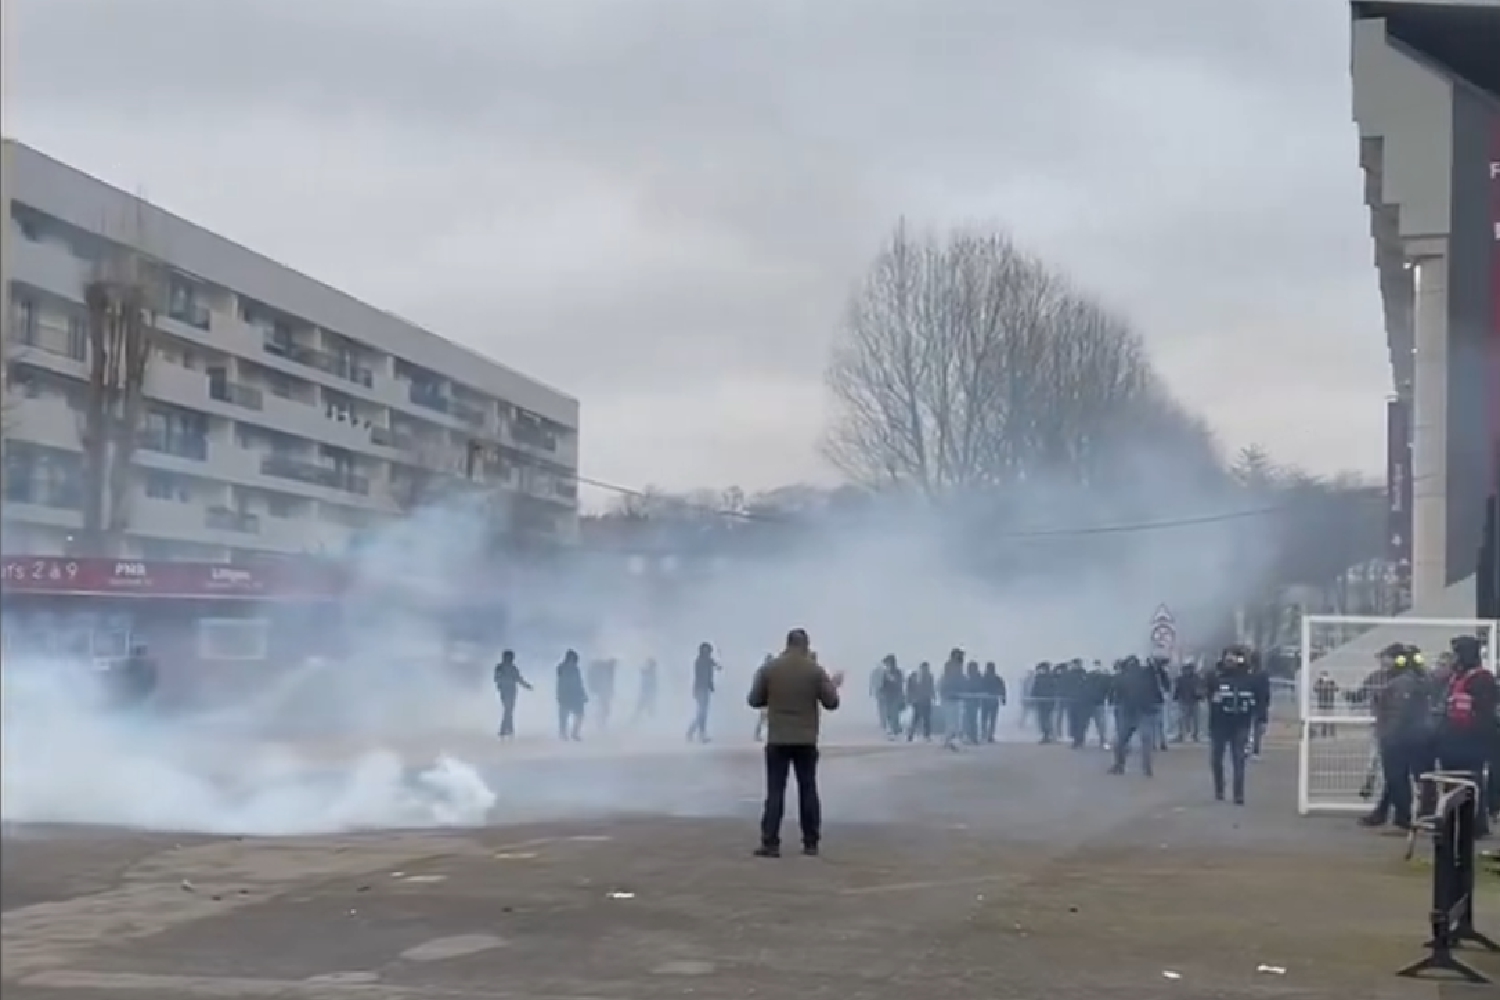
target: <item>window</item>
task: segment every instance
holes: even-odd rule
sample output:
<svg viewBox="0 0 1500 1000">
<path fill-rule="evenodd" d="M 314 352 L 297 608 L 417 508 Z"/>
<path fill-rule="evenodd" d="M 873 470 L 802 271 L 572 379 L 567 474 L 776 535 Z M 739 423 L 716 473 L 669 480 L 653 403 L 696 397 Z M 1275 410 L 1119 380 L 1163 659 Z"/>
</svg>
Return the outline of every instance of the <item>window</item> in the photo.
<svg viewBox="0 0 1500 1000">
<path fill-rule="evenodd" d="M 273 493 L 266 496 L 266 512 L 270 517 L 287 519 L 297 517 L 297 502 L 295 498 Z"/>
<path fill-rule="evenodd" d="M 269 622 L 264 619 L 201 619 L 198 628 L 198 654 L 200 659 L 208 661 L 257 661 L 266 659 L 268 651 Z"/>
<path fill-rule="evenodd" d="M 79 361 L 85 360 L 87 353 L 87 326 L 84 318 L 76 315 L 69 315 L 68 321 L 66 353 L 69 358 Z"/>
<path fill-rule="evenodd" d="M 35 346 L 37 335 L 37 308 L 35 302 L 26 298 L 19 298 L 13 304 L 13 319 L 15 330 L 13 337 L 19 343 L 30 346 Z"/>
<path fill-rule="evenodd" d="M 147 496 L 156 499 L 186 503 L 191 501 L 191 492 L 184 478 L 173 473 L 156 470 L 148 470 L 145 477 L 144 490 Z"/>
</svg>

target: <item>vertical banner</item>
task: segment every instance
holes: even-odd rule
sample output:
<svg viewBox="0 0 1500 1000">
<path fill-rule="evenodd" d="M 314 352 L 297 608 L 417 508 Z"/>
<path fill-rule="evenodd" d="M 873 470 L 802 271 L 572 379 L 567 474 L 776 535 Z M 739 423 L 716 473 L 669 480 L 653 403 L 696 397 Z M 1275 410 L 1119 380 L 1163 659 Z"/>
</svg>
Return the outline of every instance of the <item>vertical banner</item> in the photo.
<svg viewBox="0 0 1500 1000">
<path fill-rule="evenodd" d="M 1412 475 L 1411 404 L 1400 397 L 1387 401 L 1387 559 L 1393 570 L 1396 612 L 1403 611 L 1410 607 L 1414 491 Z"/>
<path fill-rule="evenodd" d="M 1491 241 L 1490 291 L 1491 309 L 1488 404 L 1492 468 L 1490 482 L 1492 490 L 1500 491 L 1500 114 L 1492 119 L 1488 168 L 1489 186 L 1489 217 Z"/>
</svg>

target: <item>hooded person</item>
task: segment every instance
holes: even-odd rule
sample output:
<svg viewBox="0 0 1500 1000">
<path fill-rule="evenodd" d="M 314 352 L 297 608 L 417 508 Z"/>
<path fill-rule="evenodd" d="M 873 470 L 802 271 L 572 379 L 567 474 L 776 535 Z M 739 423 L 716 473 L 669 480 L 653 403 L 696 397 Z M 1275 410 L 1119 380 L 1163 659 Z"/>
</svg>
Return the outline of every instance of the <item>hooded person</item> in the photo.
<svg viewBox="0 0 1500 1000">
<path fill-rule="evenodd" d="M 555 693 L 558 711 L 559 737 L 567 741 L 581 741 L 581 730 L 588 698 L 577 652 L 569 648 L 557 667 Z"/>
<path fill-rule="evenodd" d="M 905 679 L 894 655 L 888 655 L 883 658 L 878 693 L 883 729 L 888 738 L 896 739 L 902 732 L 901 720 L 905 709 Z"/>
<path fill-rule="evenodd" d="M 1413 818 L 1413 784 L 1431 765 L 1434 717 L 1431 706 L 1433 685 L 1424 668 L 1421 653 L 1416 648 L 1396 644 L 1383 651 L 1382 683 L 1370 699 L 1375 721 L 1375 731 L 1383 780 L 1383 793 L 1375 808 L 1359 821 L 1365 826 L 1378 827 L 1393 819 L 1396 827 L 1410 830 Z"/>
<path fill-rule="evenodd" d="M 1483 772 L 1496 746 L 1500 697 L 1495 676 L 1483 663 L 1483 649 L 1479 639 L 1473 636 L 1461 636 L 1452 640 L 1451 676 L 1443 692 L 1443 710 L 1438 720 L 1435 745 L 1439 766 L 1444 770 L 1468 774 L 1484 794 Z M 1489 830 L 1489 804 L 1482 801 L 1477 812 L 1478 835 L 1487 837 Z"/>
<path fill-rule="evenodd" d="M 966 685 L 964 666 L 964 652 L 960 649 L 954 649 L 945 663 L 938 684 L 938 695 L 941 703 L 945 747 L 956 752 L 963 736 L 965 693 Z"/>
<path fill-rule="evenodd" d="M 1007 702 L 1007 687 L 1004 679 L 998 672 L 997 665 L 993 662 L 987 662 L 981 676 L 981 693 L 979 727 L 980 742 L 995 743 L 1000 709 Z"/>
<path fill-rule="evenodd" d="M 761 820 L 760 845 L 754 853 L 760 857 L 779 858 L 786 789 L 789 776 L 794 773 L 798 787 L 799 822 L 804 854 L 817 855 L 821 841 L 821 803 L 817 785 L 818 745 L 821 712 L 837 710 L 840 703 L 838 690 L 844 681 L 842 673 L 829 674 L 816 660 L 806 631 L 800 628 L 789 631 L 784 651 L 756 671 L 747 700 L 750 707 L 766 714 L 766 796 Z"/>
<path fill-rule="evenodd" d="M 1109 773 L 1120 775 L 1124 774 L 1132 739 L 1138 737 L 1143 772 L 1148 778 L 1153 775 L 1153 756 L 1157 746 L 1156 720 L 1159 716 L 1162 702 L 1162 694 L 1155 670 L 1132 655 L 1123 661 L 1115 682 L 1115 704 L 1117 720 L 1117 732 L 1114 746 L 1115 758 Z"/>
<path fill-rule="evenodd" d="M 907 677 L 906 699 L 912 710 L 906 741 L 911 742 L 920 728 L 924 741 L 930 741 L 932 734 L 932 710 L 936 695 L 936 680 L 933 675 L 930 664 L 924 661 L 919 666 L 918 670 Z"/>
<path fill-rule="evenodd" d="M 498 734 L 501 739 L 513 739 L 515 734 L 514 713 L 519 689 L 532 690 L 531 686 L 522 674 L 515 658 L 515 653 L 508 649 L 502 652 L 500 660 L 493 669 L 493 682 L 502 705 L 502 717 L 499 727 Z"/>
<path fill-rule="evenodd" d="M 712 699 L 716 686 L 716 674 L 721 668 L 715 658 L 712 643 L 701 642 L 693 666 L 692 692 L 695 708 L 694 715 L 685 737 L 690 742 L 709 743 L 709 718 Z"/>
</svg>

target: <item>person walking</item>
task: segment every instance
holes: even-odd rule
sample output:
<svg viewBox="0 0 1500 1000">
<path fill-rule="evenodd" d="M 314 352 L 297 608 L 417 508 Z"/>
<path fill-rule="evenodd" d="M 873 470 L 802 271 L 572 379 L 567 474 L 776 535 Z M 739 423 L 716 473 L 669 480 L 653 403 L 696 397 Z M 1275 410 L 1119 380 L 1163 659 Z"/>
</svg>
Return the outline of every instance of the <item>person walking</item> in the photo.
<svg viewBox="0 0 1500 1000">
<path fill-rule="evenodd" d="M 766 714 L 766 742 L 764 753 L 766 772 L 766 795 L 761 822 L 760 845 L 754 852 L 757 857 L 780 858 L 780 832 L 784 816 L 786 787 L 791 773 L 795 773 L 798 789 L 799 821 L 805 855 L 816 856 L 821 844 L 821 804 L 817 786 L 818 742 L 821 711 L 835 711 L 840 705 L 839 689 L 845 679 L 841 671 L 831 675 L 818 663 L 805 630 L 798 628 L 788 633 L 784 651 L 757 670 L 747 700 L 750 707 Z"/>
</svg>

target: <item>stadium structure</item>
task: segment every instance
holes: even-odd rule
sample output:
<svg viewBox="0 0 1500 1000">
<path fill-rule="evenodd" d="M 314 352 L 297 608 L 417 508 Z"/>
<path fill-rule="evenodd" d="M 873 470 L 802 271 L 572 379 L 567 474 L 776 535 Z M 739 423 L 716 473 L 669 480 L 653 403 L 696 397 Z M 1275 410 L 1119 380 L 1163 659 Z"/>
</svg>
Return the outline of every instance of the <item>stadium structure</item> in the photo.
<svg viewBox="0 0 1500 1000">
<path fill-rule="evenodd" d="M 1500 552 L 1495 540 L 1500 489 L 1500 0 L 1352 0 L 1353 107 L 1394 386 L 1388 406 L 1389 555 L 1408 583 L 1407 612 L 1395 618 L 1302 615 L 1298 811 L 1367 811 L 1381 781 L 1372 752 L 1376 720 L 1368 698 L 1339 697 L 1369 690 L 1378 653 L 1392 643 L 1414 646 L 1432 656 L 1445 650 L 1456 634 L 1479 634 L 1493 669 L 1500 653 Z"/>
<path fill-rule="evenodd" d="M 1353 102 L 1394 383 L 1389 409 L 1389 480 L 1391 558 L 1409 574 L 1409 604 L 1414 614 L 1432 617 L 1496 616 L 1494 508 L 1500 473 L 1500 0 L 1354 0 L 1352 42 Z"/>
</svg>

